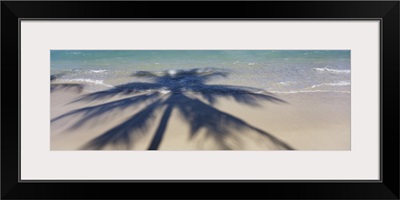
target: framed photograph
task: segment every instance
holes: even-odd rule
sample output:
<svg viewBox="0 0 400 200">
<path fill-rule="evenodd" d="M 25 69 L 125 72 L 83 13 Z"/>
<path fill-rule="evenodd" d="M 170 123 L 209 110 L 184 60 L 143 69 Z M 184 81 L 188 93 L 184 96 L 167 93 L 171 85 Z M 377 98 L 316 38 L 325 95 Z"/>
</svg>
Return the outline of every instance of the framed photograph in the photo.
<svg viewBox="0 0 400 200">
<path fill-rule="evenodd" d="M 346 199 L 399 199 L 399 1 L 334 2 L 330 1 L 278 2 L 268 1 L 246 2 L 140 2 L 132 1 L 110 2 L 102 1 L 80 2 L 21 2 L 3 1 L 1 5 L 2 14 L 2 74 L 1 199 L 54 199 L 191 198 Z M 166 188 L 174 192 L 146 192 Z M 265 187 L 268 192 L 255 190 L 255 186 Z M 187 193 L 176 192 L 177 186 Z"/>
</svg>

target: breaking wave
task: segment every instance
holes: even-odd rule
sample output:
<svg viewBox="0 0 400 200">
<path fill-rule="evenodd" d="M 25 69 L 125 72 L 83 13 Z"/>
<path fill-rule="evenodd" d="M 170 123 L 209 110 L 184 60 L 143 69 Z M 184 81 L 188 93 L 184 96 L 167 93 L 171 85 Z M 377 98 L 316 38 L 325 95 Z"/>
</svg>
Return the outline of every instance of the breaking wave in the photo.
<svg viewBox="0 0 400 200">
<path fill-rule="evenodd" d="M 106 70 L 89 70 L 94 73 L 99 73 L 106 72 Z"/>
<path fill-rule="evenodd" d="M 351 84 L 349 81 L 339 81 L 341 82 L 329 83 L 325 83 L 311 86 L 311 88 L 314 88 L 324 86 L 347 86 Z"/>
<path fill-rule="evenodd" d="M 57 81 L 62 82 L 78 82 L 83 83 L 81 82 L 97 85 L 101 85 L 109 87 L 113 87 L 112 85 L 106 84 L 105 84 L 103 80 L 96 80 L 85 78 L 79 78 L 77 79 L 60 79 Z"/>
<path fill-rule="evenodd" d="M 348 74 L 352 71 L 351 70 L 343 69 L 333 69 L 325 67 L 323 68 L 314 68 L 312 69 L 318 72 L 323 72 L 338 73 L 344 73 Z"/>
</svg>

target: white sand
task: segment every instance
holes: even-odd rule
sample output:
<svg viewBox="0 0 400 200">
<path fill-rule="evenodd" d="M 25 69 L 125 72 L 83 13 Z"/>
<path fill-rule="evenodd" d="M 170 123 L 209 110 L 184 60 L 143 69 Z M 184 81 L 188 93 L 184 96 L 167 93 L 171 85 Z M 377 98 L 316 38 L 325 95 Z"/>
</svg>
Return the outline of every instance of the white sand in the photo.
<svg viewBox="0 0 400 200">
<path fill-rule="evenodd" d="M 214 108 L 227 113 L 244 121 L 248 124 L 269 133 L 274 137 L 297 150 L 350 150 L 350 94 L 342 93 L 334 94 L 335 98 L 329 97 L 322 97 L 315 93 L 304 93 L 300 94 L 282 94 L 277 96 L 289 103 L 279 103 L 265 102 L 259 107 L 243 105 L 228 99 L 220 99 Z M 225 137 L 220 137 L 224 133 L 209 133 L 203 127 L 192 138 L 190 132 L 190 125 L 183 118 L 178 109 L 173 109 L 158 150 L 211 150 L 226 149 L 249 150 L 276 150 L 274 143 L 268 137 L 264 137 L 252 130 L 237 130 L 230 124 L 222 123 L 214 125 L 220 127 L 230 127 L 233 131 Z M 131 116 L 147 106 L 145 102 L 139 106 L 134 106 L 109 112 L 103 116 L 96 116 L 94 120 L 75 129 L 70 129 L 73 124 L 83 119 L 81 115 L 72 115 L 52 123 L 51 128 L 51 150 L 78 150 L 90 141 L 110 129 L 127 120 Z M 70 89 L 56 91 L 51 94 L 51 115 L 52 119 L 73 110 L 102 103 L 103 101 L 70 103 L 84 94 Z M 148 123 L 148 129 L 142 132 L 138 131 L 127 134 L 131 136 L 130 149 L 139 150 L 147 150 L 157 129 L 164 108 L 156 113 L 153 123 Z M 108 142 L 104 149 L 113 150 L 126 149 L 126 145 L 119 143 Z M 108 102 L 118 99 L 118 96 L 107 100 Z"/>
</svg>

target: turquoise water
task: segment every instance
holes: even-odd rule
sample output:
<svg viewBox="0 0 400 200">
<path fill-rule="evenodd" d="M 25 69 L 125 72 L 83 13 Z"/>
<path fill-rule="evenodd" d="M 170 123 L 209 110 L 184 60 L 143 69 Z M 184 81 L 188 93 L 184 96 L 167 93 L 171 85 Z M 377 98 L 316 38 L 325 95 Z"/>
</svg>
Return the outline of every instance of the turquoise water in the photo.
<svg viewBox="0 0 400 200">
<path fill-rule="evenodd" d="M 114 86 L 130 82 L 147 82 L 152 81 L 144 77 L 132 77 L 132 73 L 139 71 L 149 71 L 156 72 L 167 71 L 171 72 L 196 68 L 202 68 L 225 72 L 229 75 L 225 77 L 216 77 L 208 83 L 213 84 L 223 84 L 255 87 L 276 93 L 303 93 L 307 92 L 324 93 L 350 93 L 350 79 L 351 71 L 349 50 L 51 50 L 51 75 L 63 74 L 52 82 L 59 83 L 77 83 L 84 84 L 87 91 L 95 91 L 108 89 Z"/>
</svg>

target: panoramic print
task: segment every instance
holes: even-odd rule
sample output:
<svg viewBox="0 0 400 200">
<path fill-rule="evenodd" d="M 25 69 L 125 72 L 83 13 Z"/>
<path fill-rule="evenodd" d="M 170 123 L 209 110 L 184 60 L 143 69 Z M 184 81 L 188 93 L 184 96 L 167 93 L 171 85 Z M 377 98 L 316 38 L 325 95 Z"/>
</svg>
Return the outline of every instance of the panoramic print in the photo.
<svg viewBox="0 0 400 200">
<path fill-rule="evenodd" d="M 196 150 L 255 150 L 259 151 L 280 150 L 351 150 L 350 142 L 351 64 L 350 50 L 51 50 L 50 83 L 51 112 L 50 143 L 51 150 L 171 150 L 175 151 Z"/>
</svg>

